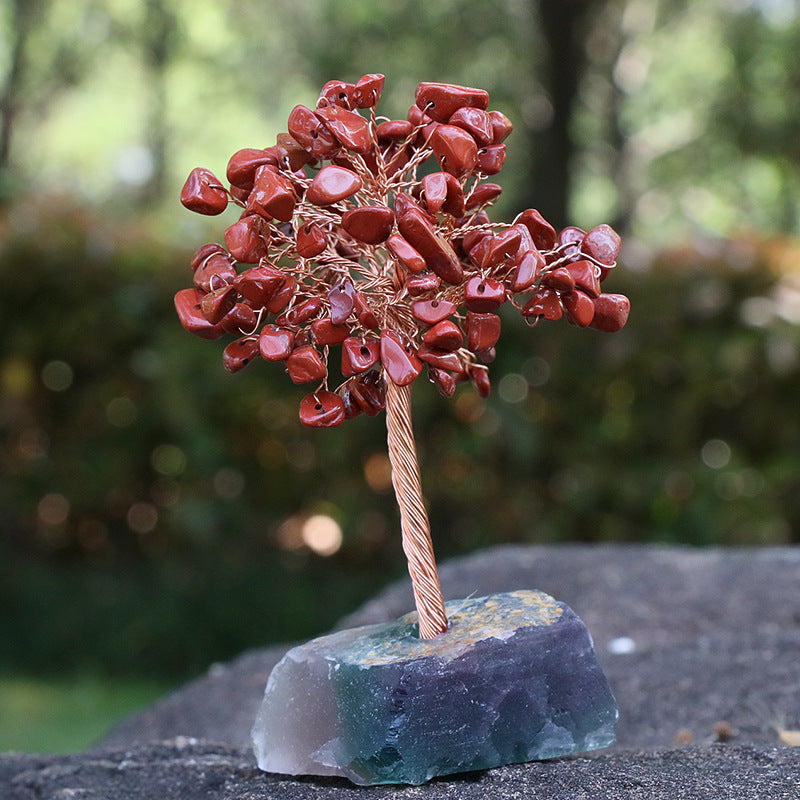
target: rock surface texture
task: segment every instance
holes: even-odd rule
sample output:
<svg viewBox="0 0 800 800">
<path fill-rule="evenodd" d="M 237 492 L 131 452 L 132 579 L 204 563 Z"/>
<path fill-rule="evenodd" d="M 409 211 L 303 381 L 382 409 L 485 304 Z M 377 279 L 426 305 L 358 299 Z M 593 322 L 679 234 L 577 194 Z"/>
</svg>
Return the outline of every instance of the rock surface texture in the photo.
<svg viewBox="0 0 800 800">
<path fill-rule="evenodd" d="M 62 757 L 11 753 L 0 756 L 0 799 L 78 798 L 82 800 L 177 799 L 260 800 L 264 798 L 332 800 L 361 796 L 366 790 L 379 797 L 416 798 L 570 798 L 748 800 L 800 797 L 800 747 L 786 746 L 779 737 L 781 726 L 800 729 L 800 548 L 696 550 L 637 546 L 506 546 L 458 559 L 442 565 L 441 576 L 446 598 L 468 597 L 526 588 L 541 589 L 571 606 L 591 630 L 597 655 L 621 710 L 616 744 L 589 757 L 568 757 L 451 776 L 417 787 L 358 788 L 342 778 L 287 778 L 258 771 L 248 740 L 269 672 L 289 647 L 252 651 L 225 665 L 215 665 L 204 675 L 141 713 L 122 722 L 91 751 Z M 390 587 L 341 623 L 342 628 L 397 619 L 412 606 L 410 588 L 402 584 Z"/>
</svg>

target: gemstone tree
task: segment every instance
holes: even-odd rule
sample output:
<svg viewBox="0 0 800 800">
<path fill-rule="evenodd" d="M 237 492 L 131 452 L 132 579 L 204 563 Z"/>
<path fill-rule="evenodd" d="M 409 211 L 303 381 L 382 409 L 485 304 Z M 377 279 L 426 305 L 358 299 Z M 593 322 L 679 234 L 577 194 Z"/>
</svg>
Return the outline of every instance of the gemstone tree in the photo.
<svg viewBox="0 0 800 800">
<path fill-rule="evenodd" d="M 501 331 L 500 306 L 514 306 L 531 325 L 564 317 L 570 324 L 614 333 L 626 324 L 630 304 L 624 295 L 603 293 L 601 285 L 616 263 L 621 239 L 607 224 L 586 232 L 573 226 L 558 232 L 534 209 L 523 210 L 512 223 L 492 222 L 487 212 L 502 188 L 487 179 L 501 171 L 512 124 L 502 112 L 488 109 L 490 96 L 484 90 L 439 83 L 421 83 L 406 119 L 388 119 L 375 112 L 385 76 L 370 73 L 353 84 L 334 80 L 324 86 L 314 109 L 296 105 L 274 147 L 238 150 L 227 164 L 228 187 L 206 168 L 193 169 L 180 196 L 188 210 L 215 216 L 234 204 L 241 214 L 224 232 L 224 244 L 204 244 L 193 257 L 194 287 L 179 291 L 174 302 L 184 328 L 205 339 L 234 336 L 224 349 L 223 365 L 234 373 L 258 358 L 282 364 L 293 382 L 315 386 L 299 405 L 300 422 L 311 427 L 332 427 L 360 414 L 375 415 L 385 408 L 393 483 L 400 511 L 403 543 L 412 579 L 421 638 L 431 639 L 447 630 L 448 621 L 434 559 L 411 422 L 411 385 L 423 372 L 444 396 L 452 396 L 460 382 L 471 382 L 484 398 L 491 392 L 488 371 Z M 341 346 L 338 371 L 331 347 Z"/>
</svg>

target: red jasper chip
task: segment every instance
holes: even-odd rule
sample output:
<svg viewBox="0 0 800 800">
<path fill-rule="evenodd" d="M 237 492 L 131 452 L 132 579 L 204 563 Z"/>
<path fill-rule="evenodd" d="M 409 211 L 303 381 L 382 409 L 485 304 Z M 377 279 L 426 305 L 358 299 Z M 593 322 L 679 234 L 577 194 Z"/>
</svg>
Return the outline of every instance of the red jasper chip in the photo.
<svg viewBox="0 0 800 800">
<path fill-rule="evenodd" d="M 426 267 L 426 263 L 424 259 L 417 250 L 408 243 L 404 237 L 398 234 L 392 234 L 386 241 L 387 247 L 394 257 L 408 270 L 413 273 L 420 273 L 424 271 Z"/>
<path fill-rule="evenodd" d="M 427 272 L 417 275 L 412 275 L 407 278 L 405 284 L 408 294 L 413 297 L 418 297 L 427 293 L 437 291 L 441 285 L 441 279 L 434 273 Z"/>
<path fill-rule="evenodd" d="M 563 314 L 563 309 L 558 294 L 554 291 L 545 287 L 540 287 L 530 300 L 526 304 L 522 310 L 523 317 L 543 317 L 548 320 L 554 321 L 560 319 Z"/>
<path fill-rule="evenodd" d="M 294 345 L 294 336 L 292 332 L 275 324 L 265 325 L 261 332 L 258 341 L 261 355 L 265 360 L 273 362 L 286 360 L 292 352 Z"/>
<path fill-rule="evenodd" d="M 321 254 L 327 248 L 327 239 L 324 231 L 317 223 L 311 222 L 303 225 L 297 230 L 296 237 L 296 245 L 298 253 L 302 258 L 313 258 Z"/>
<path fill-rule="evenodd" d="M 430 379 L 442 396 L 449 398 L 453 396 L 456 386 L 455 378 L 450 373 L 444 370 L 429 364 L 428 368 Z"/>
<path fill-rule="evenodd" d="M 319 311 L 322 307 L 322 300 L 318 297 L 313 297 L 295 306 L 276 319 L 276 324 L 281 325 L 301 325 L 313 318 Z"/>
<path fill-rule="evenodd" d="M 447 194 L 448 188 L 445 176 L 449 173 L 437 172 L 424 176 L 421 183 L 426 205 L 428 211 L 434 214 L 441 210 L 447 198 Z"/>
<path fill-rule="evenodd" d="M 278 289 L 265 306 L 266 310 L 270 313 L 277 314 L 281 313 L 288 304 L 294 295 L 297 283 L 293 276 L 285 276 L 283 284 Z"/>
<path fill-rule="evenodd" d="M 367 74 L 361 77 L 355 85 L 353 93 L 353 100 L 357 108 L 365 109 L 375 107 L 380 98 L 386 77 L 382 74 Z"/>
<path fill-rule="evenodd" d="M 345 280 L 332 288 L 328 293 L 328 298 L 330 306 L 330 318 L 333 325 L 338 326 L 343 324 L 354 310 L 356 290 L 350 280 Z"/>
<path fill-rule="evenodd" d="M 233 308 L 236 304 L 237 296 L 236 292 L 232 286 L 226 285 L 208 293 L 202 298 L 201 305 L 201 310 L 204 316 L 210 323 L 215 324 L 219 323 Z"/>
<path fill-rule="evenodd" d="M 519 214 L 515 220 L 515 224 L 523 224 L 530 232 L 534 244 L 539 251 L 548 251 L 555 247 L 557 240 L 557 235 L 555 230 L 536 209 L 527 209 Z"/>
<path fill-rule="evenodd" d="M 355 107 L 355 86 L 354 84 L 336 80 L 330 80 L 322 88 L 317 103 L 318 108 L 323 106 L 332 105 L 338 106 L 342 108 L 349 109 Z"/>
<path fill-rule="evenodd" d="M 560 267 L 556 269 L 548 272 L 542 277 L 542 284 L 556 291 L 564 293 L 570 293 L 575 287 L 575 280 L 572 274 L 564 267 Z"/>
<path fill-rule="evenodd" d="M 463 372 L 464 368 L 462 363 L 457 353 L 452 351 L 435 348 L 422 343 L 417 352 L 417 357 L 422 361 L 437 368 L 446 370 L 450 372 Z"/>
<path fill-rule="evenodd" d="M 471 172 L 478 162 L 478 148 L 472 136 L 465 130 L 453 125 L 440 125 L 431 133 L 429 143 L 440 165 L 441 169 L 457 177 L 461 177 Z"/>
<path fill-rule="evenodd" d="M 462 346 L 463 342 L 463 334 L 457 325 L 448 319 L 437 323 L 423 334 L 422 338 L 425 345 L 442 350 L 449 351 L 456 350 Z"/>
<path fill-rule="evenodd" d="M 232 310 L 221 321 L 220 325 L 227 333 L 244 333 L 249 336 L 255 329 L 257 322 L 257 316 L 255 311 L 251 306 L 244 303 L 236 303 Z"/>
<path fill-rule="evenodd" d="M 474 189 L 468 197 L 465 206 L 466 210 L 471 210 L 491 202 L 497 198 L 502 193 L 502 187 L 494 183 L 482 183 L 476 185 Z"/>
<path fill-rule="evenodd" d="M 275 151 L 280 165 L 286 167 L 293 172 L 299 170 L 305 165 L 314 160 L 317 156 L 307 151 L 290 133 L 279 133 L 276 139 Z"/>
<path fill-rule="evenodd" d="M 475 353 L 476 356 L 482 363 L 487 364 L 491 363 L 495 360 L 496 356 L 496 351 L 494 347 L 483 350 L 476 350 Z"/>
<path fill-rule="evenodd" d="M 592 321 L 595 311 L 594 302 L 588 295 L 576 288 L 572 293 L 562 296 L 562 302 L 567 319 L 570 323 L 579 327 L 587 327 Z"/>
<path fill-rule="evenodd" d="M 581 245 L 581 252 L 609 267 L 615 265 L 621 246 L 621 240 L 618 234 L 608 224 L 602 224 L 589 231 L 585 236 Z"/>
<path fill-rule="evenodd" d="M 372 137 L 369 126 L 369 122 L 362 116 L 356 112 L 334 105 L 317 108 L 316 116 L 322 120 L 327 128 L 340 143 L 349 150 L 363 155 L 369 152 L 372 147 Z"/>
<path fill-rule="evenodd" d="M 376 416 L 385 407 L 385 382 L 378 371 L 373 370 L 350 380 L 346 383 L 348 393 L 351 403 L 361 411 L 369 416 Z"/>
<path fill-rule="evenodd" d="M 267 257 L 270 238 L 268 223 L 258 215 L 248 215 L 239 220 L 227 229 L 224 236 L 226 245 L 233 258 L 242 263 L 249 264 L 257 263 L 261 259 Z"/>
<path fill-rule="evenodd" d="M 470 311 L 467 315 L 467 341 L 469 349 L 475 352 L 488 350 L 494 347 L 499 339 L 501 328 L 501 319 L 497 314 L 474 312 Z"/>
<path fill-rule="evenodd" d="M 341 220 L 342 227 L 352 236 L 360 242 L 373 245 L 385 241 L 390 234 L 394 224 L 394 212 L 390 208 L 383 206 L 359 206 L 344 213 Z"/>
<path fill-rule="evenodd" d="M 278 160 L 275 148 L 258 149 L 252 148 L 245 148 L 236 152 L 230 159 L 227 166 L 226 176 L 232 186 L 248 190 L 252 188 L 255 181 L 256 170 L 265 165 L 278 166 Z"/>
<path fill-rule="evenodd" d="M 302 104 L 293 108 L 288 117 L 288 128 L 289 132 L 296 142 L 315 158 L 327 158 L 339 146 L 333 135 L 312 110 Z"/>
<path fill-rule="evenodd" d="M 432 119 L 426 114 L 424 114 L 422 110 L 415 104 L 410 107 L 407 116 L 407 120 L 415 127 L 429 123 Z"/>
<path fill-rule="evenodd" d="M 414 126 L 408 120 L 386 120 L 378 125 L 376 129 L 376 138 L 380 144 L 384 144 L 401 141 L 407 138 L 413 130 Z"/>
<path fill-rule="evenodd" d="M 444 123 L 460 108 L 471 107 L 486 110 L 489 103 L 489 93 L 481 89 L 441 83 L 429 83 L 423 82 L 418 85 L 415 94 L 415 99 L 417 107 L 432 119 Z"/>
<path fill-rule="evenodd" d="M 192 271 L 196 271 L 207 259 L 216 254 L 220 254 L 227 255 L 227 251 L 220 245 L 215 243 L 210 243 L 202 246 L 196 251 L 191 260 L 190 265 Z"/>
<path fill-rule="evenodd" d="M 595 265 L 586 260 L 580 260 L 566 265 L 566 269 L 574 278 L 576 287 L 584 292 L 591 297 L 595 298 L 599 296 L 601 292 L 600 283 Z"/>
<path fill-rule="evenodd" d="M 236 279 L 237 275 L 229 256 L 225 251 L 221 253 L 215 253 L 203 261 L 193 274 L 193 282 L 197 288 L 204 292 L 208 292 L 223 287 Z"/>
<path fill-rule="evenodd" d="M 344 401 L 337 394 L 325 390 L 321 390 L 304 397 L 300 404 L 299 417 L 303 424 L 310 427 L 333 427 L 342 423 L 346 418 Z"/>
<path fill-rule="evenodd" d="M 493 131 L 490 116 L 486 111 L 477 108 L 463 107 L 456 110 L 448 120 L 448 124 L 463 128 L 468 132 L 479 146 L 484 147 L 493 143 Z"/>
<path fill-rule="evenodd" d="M 356 316 L 360 325 L 366 329 L 374 329 L 379 327 L 379 322 L 378 318 L 372 309 L 367 298 L 361 293 L 357 292 L 355 298 L 354 304 Z"/>
<path fill-rule="evenodd" d="M 190 288 L 178 291 L 174 297 L 175 308 L 182 326 L 189 332 L 201 338 L 212 340 L 220 338 L 225 332 L 221 326 L 209 322 L 202 313 L 201 302 L 204 295 L 196 289 Z"/>
<path fill-rule="evenodd" d="M 180 197 L 181 202 L 188 210 L 205 215 L 217 215 L 221 213 L 227 208 L 228 200 L 228 194 L 222 186 L 219 180 L 210 170 L 198 167 L 191 171 L 182 189 Z"/>
<path fill-rule="evenodd" d="M 586 232 L 577 227 L 570 226 L 561 230 L 559 234 L 559 245 L 561 249 L 562 255 L 569 257 L 576 260 L 580 257 L 581 247 Z"/>
<path fill-rule="evenodd" d="M 467 283 L 465 289 L 465 302 L 469 311 L 484 312 L 496 311 L 505 301 L 505 288 L 501 282 L 491 278 L 483 278 L 476 274 Z"/>
<path fill-rule="evenodd" d="M 380 344 L 378 339 L 362 337 L 349 337 L 342 342 L 342 375 L 351 376 L 365 372 L 377 364 L 380 357 Z"/>
<path fill-rule="evenodd" d="M 271 266 L 264 266 L 249 269 L 237 276 L 234 286 L 240 295 L 256 308 L 265 307 L 278 290 L 282 287 L 287 276 L 283 271 Z"/>
<path fill-rule="evenodd" d="M 358 175 L 351 170 L 344 167 L 330 165 L 322 168 L 312 181 L 306 192 L 305 199 L 314 205 L 325 206 L 338 202 L 354 194 L 362 188 L 362 182 Z"/>
<path fill-rule="evenodd" d="M 485 175 L 494 175 L 500 172 L 506 160 L 506 148 L 502 143 L 497 145 L 491 145 L 478 151 L 477 160 L 477 168 L 479 172 Z"/>
<path fill-rule="evenodd" d="M 433 326 L 455 313 L 457 309 L 455 303 L 441 299 L 433 299 L 429 300 L 420 300 L 415 302 L 412 306 L 412 315 L 419 321 L 427 325 Z"/>
<path fill-rule="evenodd" d="M 470 372 L 470 377 L 478 392 L 483 399 L 488 398 L 491 392 L 491 384 L 488 373 L 488 369 L 475 365 Z"/>
<path fill-rule="evenodd" d="M 318 351 L 313 346 L 305 345 L 297 348 L 291 353 L 286 361 L 288 373 L 292 381 L 297 384 L 309 382 L 321 381 L 326 377 L 327 371 L 325 363 Z"/>
<path fill-rule="evenodd" d="M 511 291 L 515 293 L 524 291 L 534 284 L 540 273 L 546 264 L 544 257 L 538 250 L 532 249 L 524 253 L 512 275 L 510 285 Z"/>
<path fill-rule="evenodd" d="M 254 186 L 247 203 L 247 211 L 252 210 L 256 212 L 261 208 L 268 215 L 283 222 L 289 222 L 292 218 L 297 199 L 292 185 L 287 179 L 280 175 L 272 165 L 267 165 L 259 168 L 256 174 Z"/>
<path fill-rule="evenodd" d="M 422 365 L 419 359 L 414 354 L 407 351 L 397 333 L 390 330 L 383 330 L 380 337 L 380 359 L 386 373 L 392 382 L 399 386 L 409 385 L 417 378 L 421 371 Z"/>
<path fill-rule="evenodd" d="M 310 324 L 312 340 L 320 346 L 339 344 L 343 342 L 350 334 L 350 330 L 348 326 L 344 325 L 335 325 L 328 316 L 314 321 Z"/>
<path fill-rule="evenodd" d="M 251 337 L 244 337 L 236 340 L 228 344 L 224 350 L 223 355 L 223 365 L 226 370 L 231 373 L 238 372 L 250 363 L 259 354 L 259 347 L 258 340 Z"/>
<path fill-rule="evenodd" d="M 491 237 L 488 242 L 485 254 L 482 261 L 482 267 L 494 267 L 500 265 L 512 256 L 515 256 L 519 248 L 521 241 L 521 233 L 517 228 L 512 227 Z"/>
<path fill-rule="evenodd" d="M 441 279 L 452 284 L 459 284 L 463 278 L 463 269 L 457 255 L 447 240 L 437 235 L 432 224 L 428 220 L 423 210 L 410 207 L 398 216 L 397 222 L 400 233 L 423 257 L 427 265 Z"/>
<path fill-rule="evenodd" d="M 513 125 L 506 115 L 499 111 L 495 110 L 488 112 L 492 127 L 493 135 L 492 144 L 499 144 L 503 142 L 513 130 Z"/>
<path fill-rule="evenodd" d="M 591 327 L 604 332 L 613 333 L 624 327 L 627 322 L 630 310 L 630 301 L 626 296 L 619 294 L 601 294 L 594 302 L 594 315 L 590 324 Z"/>
</svg>

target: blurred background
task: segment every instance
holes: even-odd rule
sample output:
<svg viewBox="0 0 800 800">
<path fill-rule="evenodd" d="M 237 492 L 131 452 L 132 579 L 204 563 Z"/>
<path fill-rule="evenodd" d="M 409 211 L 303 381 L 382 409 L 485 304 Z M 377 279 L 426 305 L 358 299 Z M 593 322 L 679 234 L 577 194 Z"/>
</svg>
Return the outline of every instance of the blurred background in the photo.
<svg viewBox="0 0 800 800">
<path fill-rule="evenodd" d="M 483 87 L 514 123 L 495 220 L 533 205 L 558 225 L 612 223 L 625 237 L 622 264 L 604 286 L 632 297 L 628 328 L 612 336 L 553 322 L 530 329 L 509 314 L 492 373 L 494 392 L 485 402 L 467 385 L 446 402 L 423 380 L 415 390 L 415 424 L 438 558 L 504 542 L 663 542 L 696 545 L 781 545 L 800 541 L 800 3 L 794 0 L 472 0 L 4 0 L 0 5 L 0 310 L 5 321 L 0 355 L 0 749 L 67 750 L 85 746 L 114 719 L 245 648 L 313 637 L 405 570 L 381 416 L 318 432 L 300 426 L 296 412 L 302 394 L 278 367 L 259 362 L 233 377 L 221 368 L 222 344 L 193 338 L 177 322 L 172 295 L 192 282 L 188 259 L 200 244 L 219 240 L 227 222 L 190 215 L 177 201 L 184 178 L 197 165 L 222 174 L 234 150 L 272 145 L 294 104 L 313 105 L 322 83 L 380 71 L 388 76 L 379 112 L 404 118 L 419 80 L 445 81 Z"/>
</svg>

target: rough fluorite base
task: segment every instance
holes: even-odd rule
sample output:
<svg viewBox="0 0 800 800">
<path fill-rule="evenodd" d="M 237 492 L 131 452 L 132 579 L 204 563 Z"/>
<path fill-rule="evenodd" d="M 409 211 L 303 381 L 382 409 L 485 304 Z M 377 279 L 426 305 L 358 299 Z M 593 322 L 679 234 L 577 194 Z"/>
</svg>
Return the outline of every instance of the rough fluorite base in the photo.
<svg viewBox="0 0 800 800">
<path fill-rule="evenodd" d="M 435 776 L 549 758 L 606 746 L 613 742 L 618 709 L 594 654 L 588 630 L 569 607 L 540 592 L 521 591 L 448 603 L 449 630 L 432 641 L 419 639 L 414 612 L 393 623 L 367 626 L 323 636 L 288 652 L 271 674 L 252 734 L 259 768 L 282 774 L 339 775 L 361 785 L 389 783 L 421 784 Z"/>
</svg>

